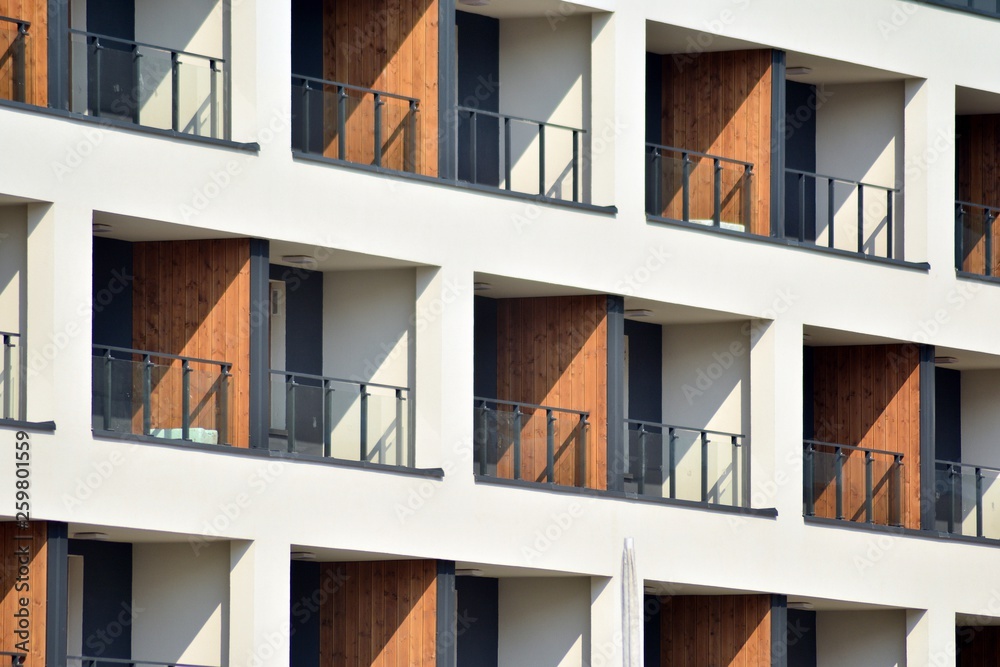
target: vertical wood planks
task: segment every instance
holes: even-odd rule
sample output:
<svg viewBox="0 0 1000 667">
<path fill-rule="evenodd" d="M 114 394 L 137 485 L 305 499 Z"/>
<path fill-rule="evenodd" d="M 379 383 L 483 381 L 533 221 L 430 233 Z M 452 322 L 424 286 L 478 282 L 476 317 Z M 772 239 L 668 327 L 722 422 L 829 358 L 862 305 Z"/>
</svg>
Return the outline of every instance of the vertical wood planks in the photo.
<svg viewBox="0 0 1000 667">
<path fill-rule="evenodd" d="M 957 118 L 957 196 L 959 200 L 992 207 L 1000 207 L 1000 146 L 997 141 L 1000 136 L 1000 114 L 961 116 Z M 962 270 L 982 274 L 986 274 L 985 226 L 980 209 L 967 209 L 966 223 L 963 235 Z M 993 260 L 992 275 L 998 275 L 1000 265 L 1000 221 L 993 224 Z"/>
<path fill-rule="evenodd" d="M 41 0 L 0 0 L 0 15 L 16 19 L 22 19 L 30 22 L 25 50 L 26 64 L 25 101 L 30 104 L 47 107 L 48 98 L 48 4 Z M 15 63 L 13 58 L 7 58 L 0 70 L 0 97 L 13 100 Z M 17 37 L 18 29 L 16 23 L 0 22 L 0 53 L 5 53 L 12 49 Z"/>
<path fill-rule="evenodd" d="M 48 559 L 47 544 L 47 523 L 32 521 L 23 529 L 13 522 L 0 522 L 0 543 L 3 549 L 2 566 L 0 573 L 0 651 L 21 652 L 24 646 L 17 643 L 24 640 L 13 634 L 21 628 L 15 615 L 21 609 L 20 598 L 27 600 L 29 638 L 27 643 L 28 653 L 25 663 L 25 667 L 45 667 Z M 30 560 L 26 569 L 19 570 L 18 549 L 28 545 Z"/>
<path fill-rule="evenodd" d="M 679 667 L 709 665 L 720 667 L 770 667 L 771 660 L 771 595 L 726 595 L 722 596 L 680 596 L 661 598 L 661 621 L 660 664 L 664 667 Z"/>
</svg>

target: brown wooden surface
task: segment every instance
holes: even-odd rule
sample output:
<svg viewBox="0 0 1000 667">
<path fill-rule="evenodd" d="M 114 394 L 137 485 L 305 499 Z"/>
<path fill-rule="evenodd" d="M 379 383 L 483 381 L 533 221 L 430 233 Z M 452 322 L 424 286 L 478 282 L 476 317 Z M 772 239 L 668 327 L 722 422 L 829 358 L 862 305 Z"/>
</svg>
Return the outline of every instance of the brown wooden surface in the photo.
<svg viewBox="0 0 1000 667">
<path fill-rule="evenodd" d="M 24 646 L 17 643 L 24 640 L 13 634 L 20 628 L 14 614 L 18 612 L 21 598 L 28 600 L 29 622 L 28 656 L 25 663 L 26 667 L 45 667 L 47 572 L 47 524 L 43 522 L 29 522 L 27 528 L 20 528 L 13 522 L 0 523 L 0 543 L 3 549 L 2 567 L 0 571 L 0 590 L 4 591 L 0 603 L 0 651 L 21 652 Z M 27 568 L 27 582 L 24 570 L 19 573 L 18 548 L 27 545 L 30 549 L 31 558 Z M 27 590 L 17 590 L 18 586 L 27 583 Z"/>
<path fill-rule="evenodd" d="M 971 627 L 961 626 L 957 629 L 957 644 L 959 651 L 957 667 L 996 667 L 1000 658 L 1000 627 L 995 626 Z"/>
<path fill-rule="evenodd" d="M 769 667 L 771 663 L 771 595 L 733 595 L 729 596 L 679 596 L 662 598 L 661 621 L 660 663 L 663 667 L 710 666 Z"/>
<path fill-rule="evenodd" d="M 48 87 L 47 81 L 48 55 L 47 3 L 42 0 L 0 0 L 0 15 L 12 18 L 30 21 L 25 51 L 26 64 L 25 68 L 26 80 L 25 101 L 30 104 L 46 107 Z M 18 25 L 4 21 L 0 25 L 0 61 L 4 62 L 0 68 L 0 99 L 13 99 L 15 62 L 13 50 L 17 35 Z"/>
<path fill-rule="evenodd" d="M 320 667 L 433 667 L 436 663 L 437 564 L 430 560 L 407 560 L 351 563 L 326 563 L 321 566 L 321 582 L 330 579 L 339 583 L 322 605 L 320 611 Z"/>
<path fill-rule="evenodd" d="M 586 480 L 581 477 L 581 445 L 579 416 L 555 412 L 555 482 L 559 484 L 604 489 L 607 481 L 607 391 L 608 355 L 607 296 L 572 296 L 498 300 L 498 376 L 497 399 L 590 412 L 586 441 Z M 521 479 L 546 482 L 547 420 L 545 411 L 536 411 L 523 417 Z M 499 454 L 498 476 L 513 478 L 513 450 L 508 439 Z"/>
<path fill-rule="evenodd" d="M 250 320 L 249 239 L 223 239 L 219 240 L 134 243 L 133 344 L 136 349 L 232 363 L 232 376 L 229 380 L 229 445 L 248 447 L 249 409 L 249 330 Z M 157 370 L 154 376 L 151 406 L 152 428 L 180 428 L 182 415 L 181 364 L 176 360 L 165 370 Z M 192 363 L 191 384 L 192 426 L 214 430 L 219 424 L 219 366 Z M 134 421 L 141 426 L 141 405 L 136 404 Z M 154 363 L 166 366 L 167 360 L 153 358 Z"/>
<path fill-rule="evenodd" d="M 958 200 L 1000 208 L 1000 133 L 1000 115 L 959 116 L 957 121 Z M 980 274 L 986 274 L 985 237 L 986 232 L 982 210 L 967 208 L 963 237 L 963 270 Z M 993 223 L 993 260 L 992 275 L 997 275 L 1000 270 L 1000 223 Z"/>
<path fill-rule="evenodd" d="M 382 167 L 414 171 L 408 163 L 408 149 L 415 144 L 417 153 L 416 172 L 436 177 L 438 154 L 438 0 L 326 0 L 324 4 L 324 79 L 419 99 L 419 109 L 414 116 L 406 102 L 385 97 L 382 109 Z M 375 152 L 374 139 L 375 116 L 373 96 L 347 90 L 346 160 L 373 165 Z M 339 128 L 337 89 L 328 86 L 324 94 L 325 156 L 338 157 Z"/>
<path fill-rule="evenodd" d="M 814 349 L 814 426 L 815 440 L 903 454 L 903 523 L 907 528 L 919 529 L 920 519 L 919 473 L 920 469 L 920 406 L 919 351 L 914 345 L 881 345 L 873 346 L 819 347 Z M 843 515 L 849 520 L 865 521 L 865 456 L 863 452 L 845 450 Z M 873 459 L 873 498 L 875 523 L 888 524 L 895 516 L 895 486 L 892 457 L 876 455 Z M 833 519 L 836 515 L 836 492 L 833 448 L 818 448 L 814 490 L 816 515 Z"/>
<path fill-rule="evenodd" d="M 758 50 L 702 53 L 690 58 L 665 55 L 663 63 L 661 143 L 665 145 L 754 163 L 752 185 L 748 183 L 741 166 L 723 163 L 722 180 L 722 221 L 743 223 L 752 234 L 769 235 L 770 209 L 772 51 Z M 691 219 L 711 219 L 714 211 L 714 166 L 711 160 L 692 159 L 690 213 Z M 681 154 L 665 153 L 663 160 L 663 217 L 682 219 L 682 185 Z M 749 207 L 751 221 L 747 226 L 745 210 Z"/>
</svg>

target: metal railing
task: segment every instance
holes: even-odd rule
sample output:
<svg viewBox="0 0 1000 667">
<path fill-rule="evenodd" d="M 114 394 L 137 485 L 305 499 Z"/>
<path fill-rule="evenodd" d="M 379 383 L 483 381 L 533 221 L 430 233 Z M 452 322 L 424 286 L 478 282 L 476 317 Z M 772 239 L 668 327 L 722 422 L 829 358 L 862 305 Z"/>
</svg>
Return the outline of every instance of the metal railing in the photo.
<svg viewBox="0 0 1000 667">
<path fill-rule="evenodd" d="M 94 362 L 92 386 L 94 429 L 114 432 L 124 418 L 130 425 L 131 431 L 136 431 L 131 419 L 137 408 L 141 413 L 141 425 L 137 434 L 191 441 L 195 412 L 214 411 L 217 417 L 211 422 L 217 432 L 217 444 L 228 444 L 229 399 L 232 364 L 227 362 L 103 345 L 94 345 Z M 153 407 L 154 384 L 165 384 L 167 389 L 176 389 L 177 382 L 169 375 L 178 368 L 176 362 L 180 362 L 180 421 L 179 438 L 171 437 L 177 429 L 154 427 L 153 423 L 163 417 Z M 204 365 L 219 369 L 217 377 L 200 378 L 196 411 L 192 406 L 192 377 L 195 372 L 194 365 Z M 123 389 L 124 414 L 115 415 L 115 389 Z M 176 411 L 176 395 L 167 395 L 165 412 L 172 413 Z M 153 360 L 167 360 L 167 365 L 156 364 Z M 140 398 L 138 405 L 133 404 L 136 393 Z"/>
<path fill-rule="evenodd" d="M 348 141 L 348 121 L 353 108 L 363 108 L 366 98 L 372 98 L 372 116 L 371 164 L 377 167 L 397 168 L 393 165 L 384 164 L 384 154 L 393 143 L 397 132 L 402 130 L 404 135 L 402 171 L 417 172 L 419 137 L 418 114 L 420 110 L 420 99 L 354 85 L 323 79 L 292 74 L 293 89 L 301 89 L 301 113 L 295 115 L 301 124 L 301 137 L 298 142 L 298 149 L 306 153 L 325 154 L 326 136 L 317 151 L 313 146 L 313 95 L 318 93 L 323 101 L 321 114 L 327 113 L 326 94 L 336 94 L 336 118 L 334 122 L 336 129 L 336 159 L 355 162 L 361 161 L 353 154 L 356 150 L 367 157 L 367 147 L 350 145 Z M 406 107 L 405 118 L 385 136 L 385 105 L 390 102 L 402 102 Z M 320 118 L 320 126 L 328 133 L 332 128 L 327 127 L 328 118 Z"/>
<path fill-rule="evenodd" d="M 923 3 L 948 8 L 960 10 L 982 15 L 1000 18 L 1000 0 L 991 0 L 989 8 L 982 6 L 985 4 L 984 0 L 917 0 Z"/>
<path fill-rule="evenodd" d="M 723 487 L 727 478 L 730 486 L 730 504 L 735 507 L 747 507 L 749 503 L 749 449 L 746 445 L 746 436 L 741 434 L 629 419 L 625 419 L 629 449 L 628 456 L 630 464 L 634 454 L 638 470 L 630 474 L 636 481 L 639 495 L 656 495 L 673 499 L 687 499 L 709 504 L 722 504 Z M 683 434 L 693 436 L 689 451 L 698 451 L 696 470 L 700 481 L 696 498 L 685 498 L 684 490 L 679 488 L 680 467 L 678 455 Z M 659 467 L 667 487 L 665 491 L 660 485 L 657 494 L 649 494 L 647 478 L 650 471 L 651 453 L 658 447 L 661 459 L 665 456 Z M 720 456 L 719 461 L 724 463 L 713 470 L 711 463 L 712 454 L 718 452 L 718 439 L 729 446 L 728 457 Z M 634 444 L 637 451 L 631 451 Z"/>
<path fill-rule="evenodd" d="M 87 656 L 78 656 L 68 655 L 67 660 L 70 667 L 99 667 L 102 663 L 118 665 L 127 665 L 130 667 L 141 667 L 145 666 L 154 667 L 212 667 L 210 666 L 189 664 L 178 662 L 168 662 L 134 659 L 120 659 L 103 657 Z"/>
<path fill-rule="evenodd" d="M 314 445 L 322 446 L 319 454 L 326 457 L 340 458 L 409 467 L 415 467 L 415 453 L 410 445 L 410 421 L 407 406 L 410 390 L 406 387 L 276 370 L 271 370 L 272 431 L 282 432 L 287 439 L 287 452 L 302 452 Z M 304 423 L 317 425 L 321 435 L 300 432 L 304 417 Z M 274 417 L 282 412 L 284 417 L 276 425 Z M 357 458 L 346 453 L 351 449 L 357 450 Z"/>
<path fill-rule="evenodd" d="M 0 68 L 4 67 L 11 58 L 13 60 L 11 87 L 11 100 L 24 103 L 27 99 L 27 69 L 28 63 L 26 55 L 26 46 L 31 22 L 24 20 L 0 15 L 0 26 L 7 24 L 13 24 L 16 28 L 16 33 L 6 46 L 6 48 L 0 56 Z"/>
<path fill-rule="evenodd" d="M 25 404 L 23 398 L 24 375 L 20 363 L 15 364 L 17 346 L 16 343 L 20 341 L 20 334 L 0 331 L 0 345 L 2 345 L 2 366 L 0 366 L 2 395 L 2 406 L 0 416 L 4 419 L 12 419 L 25 420 Z"/>
<path fill-rule="evenodd" d="M 892 457 L 892 462 L 886 476 L 888 480 L 887 499 L 888 503 L 886 524 L 901 526 L 903 522 L 903 477 L 904 455 L 901 453 L 813 440 L 804 440 L 804 515 L 816 516 L 817 496 L 822 496 L 830 481 L 824 478 L 832 476 L 835 486 L 833 515 L 824 518 L 848 519 L 845 513 L 845 461 L 853 451 L 864 455 L 864 497 L 862 505 L 865 523 L 876 523 L 875 506 L 876 485 L 874 467 L 876 457 Z M 829 465 L 817 465 L 818 457 L 832 457 L 832 472 Z M 825 507 L 824 515 L 832 513 Z M 882 487 L 884 477 L 877 486 Z M 817 484 L 820 490 L 817 494 Z"/>
<path fill-rule="evenodd" d="M 511 479 L 522 480 L 528 467 L 528 481 L 544 481 L 552 484 L 585 487 L 588 469 L 587 444 L 590 412 L 534 404 L 475 397 L 475 458 L 478 475 L 502 477 L 500 468 L 511 468 Z M 575 470 L 560 471 L 565 477 L 557 477 L 557 461 L 574 449 L 576 453 Z M 536 456 L 542 448 L 538 443 L 544 437 L 544 465 L 538 473 L 532 474 L 538 468 Z M 564 424 L 560 424 L 560 416 L 567 418 L 570 426 L 568 434 Z M 544 413 L 544 429 L 537 427 L 537 419 Z M 529 456 L 525 456 L 525 440 L 528 440 Z M 557 446 L 557 435 L 566 437 Z M 531 460 L 532 466 L 524 466 L 526 457 Z M 535 430 L 524 433 L 535 422 Z M 566 478 L 575 479 L 575 483 L 568 483 Z"/>
<path fill-rule="evenodd" d="M 685 222 L 692 222 L 692 199 L 708 201 L 708 193 L 692 185 L 692 175 L 699 162 L 712 163 L 712 174 L 710 179 L 698 179 L 711 183 L 711 222 L 714 227 L 722 227 L 724 208 L 734 196 L 740 196 L 741 200 L 735 207 L 740 211 L 741 223 L 746 231 L 750 230 L 753 211 L 753 199 L 752 194 L 754 175 L 754 163 L 675 147 L 647 143 L 647 213 L 659 217 L 675 217 Z M 671 185 L 679 187 L 681 194 L 680 216 L 675 210 L 665 215 L 664 188 L 668 172 L 664 163 L 679 162 L 679 183 L 676 174 L 669 178 Z M 730 183 L 725 183 L 726 168 L 737 169 L 736 175 L 729 178 Z M 705 208 L 696 204 L 697 209 Z"/>
<path fill-rule="evenodd" d="M 837 197 L 837 184 L 850 186 L 857 197 L 857 215 L 856 252 L 863 255 L 870 236 L 866 235 L 866 191 L 871 190 L 882 193 L 885 198 L 885 206 L 884 213 L 886 258 L 892 259 L 894 251 L 895 200 L 901 191 L 897 188 L 882 186 L 795 169 L 786 169 L 786 174 L 795 178 L 798 208 L 798 219 L 795 225 L 798 242 L 819 245 L 819 238 L 807 238 L 807 208 L 813 211 L 818 221 L 818 211 L 807 205 L 809 191 L 806 185 L 807 178 L 813 181 L 813 197 L 815 197 L 821 180 L 826 181 L 827 215 L 827 234 L 826 245 L 830 248 L 836 247 L 835 226 L 838 202 Z M 874 238 L 879 230 L 876 224 L 872 237 L 874 249 Z M 787 224 L 783 232 L 787 235 Z"/>
<path fill-rule="evenodd" d="M 935 493 L 938 510 L 937 515 L 939 519 L 944 513 L 948 532 L 963 535 L 972 534 L 971 526 L 967 526 L 968 516 L 975 514 L 975 537 L 985 537 L 1000 538 L 1000 510 L 996 509 L 996 501 L 1000 499 L 1000 468 L 943 460 L 935 460 Z M 988 505 L 985 501 L 988 494 L 991 500 Z M 990 519 L 988 526 L 986 519 Z"/>
<path fill-rule="evenodd" d="M 963 201 L 956 201 L 955 243 L 956 253 L 956 270 L 988 276 L 994 276 L 994 223 L 1000 213 L 1000 207 L 994 207 Z M 978 257 L 979 239 L 982 239 L 982 258 Z"/>
<path fill-rule="evenodd" d="M 491 119 L 498 124 L 499 158 L 498 173 L 503 175 L 503 188 L 512 192 L 514 179 L 513 126 L 518 125 L 534 128 L 538 139 L 538 181 L 537 192 L 527 193 L 545 197 L 564 199 L 567 197 L 558 197 L 555 192 L 549 192 L 547 166 L 547 136 L 552 131 L 569 132 L 572 144 L 571 154 L 568 158 L 572 184 L 571 201 L 578 203 L 581 199 L 582 177 L 582 135 L 586 133 L 585 129 L 572 127 L 464 106 L 457 106 L 458 117 L 468 122 L 468 135 L 465 149 L 470 165 L 470 182 L 479 184 L 481 180 L 478 167 L 479 147 L 478 127 L 481 117 Z M 565 175 L 565 166 L 560 172 L 560 182 Z"/>
<path fill-rule="evenodd" d="M 11 667 L 19 667 L 23 666 L 28 655 L 25 653 L 4 651 L 0 651 L 0 656 L 8 657 L 11 659 L 10 663 Z"/>
<path fill-rule="evenodd" d="M 106 115 L 149 126 L 165 126 L 174 131 L 218 138 L 223 134 L 224 106 L 221 91 L 226 59 L 70 28 L 70 57 L 72 63 L 75 45 L 85 46 L 88 70 L 86 110 L 95 117 Z M 150 105 L 150 118 L 157 112 L 166 117 L 166 110 L 154 109 L 151 101 L 158 87 L 169 77 L 169 124 L 162 118 L 153 122 L 143 122 L 144 105 Z M 203 71 L 208 77 L 208 91 L 192 91 L 200 83 L 193 75 L 185 86 L 182 80 L 185 68 L 206 67 Z M 107 81 L 125 90 L 126 98 L 117 97 L 109 106 L 102 98 Z M 201 117 L 208 115 L 208 133 L 203 130 Z M 72 108 L 81 106 L 73 101 Z M 182 114 L 190 117 L 182 121 Z"/>
</svg>

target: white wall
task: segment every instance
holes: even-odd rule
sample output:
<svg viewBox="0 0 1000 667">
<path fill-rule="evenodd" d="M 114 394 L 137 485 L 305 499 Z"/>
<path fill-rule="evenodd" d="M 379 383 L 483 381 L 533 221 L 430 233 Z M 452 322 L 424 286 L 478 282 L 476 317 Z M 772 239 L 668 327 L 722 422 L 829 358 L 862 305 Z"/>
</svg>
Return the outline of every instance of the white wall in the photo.
<svg viewBox="0 0 1000 667">
<path fill-rule="evenodd" d="M 499 667 L 582 667 L 590 664 L 590 611 L 591 599 L 590 580 L 583 578 L 500 578 L 499 583 Z"/>
<path fill-rule="evenodd" d="M 996 410 L 1000 402 L 1000 370 L 976 370 L 961 372 L 961 414 L 962 444 L 961 455 L 962 461 L 975 465 L 1000 467 L 1000 411 Z M 987 537 L 1000 538 L 1000 480 L 995 473 L 986 471 L 984 475 L 984 502 L 983 507 L 984 531 Z M 963 529 L 966 534 L 976 534 L 974 470 L 966 468 L 963 472 L 967 475 L 963 484 Z"/>
<path fill-rule="evenodd" d="M 500 112 L 514 116 L 590 130 L 590 47 L 592 36 L 592 22 L 588 15 L 567 18 L 555 26 L 547 18 L 509 19 L 500 21 Z M 515 122 L 512 127 L 513 190 L 538 193 L 539 145 L 537 127 Z M 546 191 L 569 200 L 572 193 L 572 132 L 549 128 L 546 135 Z M 586 136 L 582 136 L 580 146 L 582 156 Z M 583 175 L 581 166 L 581 194 Z"/>
<path fill-rule="evenodd" d="M 133 545 L 133 605 L 137 612 L 132 632 L 133 656 L 147 660 L 216 666 L 226 665 L 228 660 L 230 548 L 227 542 L 208 543 L 198 542 L 198 552 L 189 543 L 139 543 Z"/>
<path fill-rule="evenodd" d="M 662 346 L 663 352 L 663 419 L 666 424 L 738 434 L 750 435 L 750 347 L 749 328 L 744 321 L 718 324 L 663 326 Z M 742 462 L 733 465 L 731 441 L 721 436 L 710 436 L 709 457 L 709 491 L 711 500 L 729 503 L 733 501 L 733 482 L 740 479 Z M 701 446 L 697 433 L 677 431 L 677 451 L 678 497 L 700 501 L 701 477 Z M 664 462 L 667 462 L 666 438 L 664 438 Z M 664 477 L 664 493 L 668 492 L 668 481 Z"/>
<path fill-rule="evenodd" d="M 26 239 L 27 228 L 24 208 L 20 206 L 0 207 L 0 331 L 25 334 L 26 328 L 27 250 Z M 4 374 L 9 372 L 11 376 L 11 409 L 13 417 L 18 417 L 23 398 L 20 386 L 25 350 L 24 338 L 13 340 L 15 346 L 11 352 L 11 369 L 5 369 L 0 360 L 0 380 L 5 379 Z M 4 399 L 4 383 L 0 381 L 0 402 Z"/>
<path fill-rule="evenodd" d="M 906 667 L 906 616 L 904 611 L 873 611 L 869 612 L 851 611 L 822 612 L 817 612 L 817 666 L 823 667 Z"/>
<path fill-rule="evenodd" d="M 357 381 L 367 381 L 402 387 L 413 387 L 414 370 L 412 362 L 414 341 L 415 277 L 413 269 L 382 271 L 330 272 L 324 273 L 323 375 Z M 406 435 L 397 441 L 395 432 L 396 402 L 392 390 L 371 388 L 368 401 L 369 419 L 369 450 L 374 461 L 382 452 L 386 462 L 395 462 L 397 445 L 408 442 Z M 338 385 L 334 397 L 334 418 L 333 455 L 339 458 L 357 459 L 360 454 L 360 400 L 350 385 Z"/>
<path fill-rule="evenodd" d="M 902 183 L 903 171 L 904 105 L 904 83 L 896 82 L 825 86 L 827 98 L 817 109 L 817 173 L 887 187 Z M 835 247 L 857 251 L 857 225 L 858 203 L 856 190 L 841 183 L 836 189 Z M 867 253 L 884 255 L 886 246 L 886 195 L 882 190 L 865 189 L 865 228 Z M 821 244 L 825 244 L 827 237 L 827 198 L 826 181 L 820 180 L 817 187 L 817 232 Z M 894 246 L 901 248 L 902 237 L 896 224 Z M 894 211 L 894 219 L 901 220 L 901 213 L 899 206 Z M 908 230 L 910 234 L 920 230 Z"/>
</svg>

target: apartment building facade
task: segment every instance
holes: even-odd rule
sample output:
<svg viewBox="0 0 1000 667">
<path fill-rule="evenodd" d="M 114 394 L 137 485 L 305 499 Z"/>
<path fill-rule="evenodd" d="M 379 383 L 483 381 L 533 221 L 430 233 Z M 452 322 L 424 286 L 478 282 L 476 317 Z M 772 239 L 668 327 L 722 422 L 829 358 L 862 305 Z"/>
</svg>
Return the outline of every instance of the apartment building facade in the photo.
<svg viewBox="0 0 1000 667">
<path fill-rule="evenodd" d="M 384 667 L 994 665 L 1000 652 L 1000 416 L 1000 259 L 1000 76 L 992 66 L 1000 9 L 995 0 L 587 0 L 0 0 L 0 409 L 0 659 L 25 666 Z"/>
</svg>

